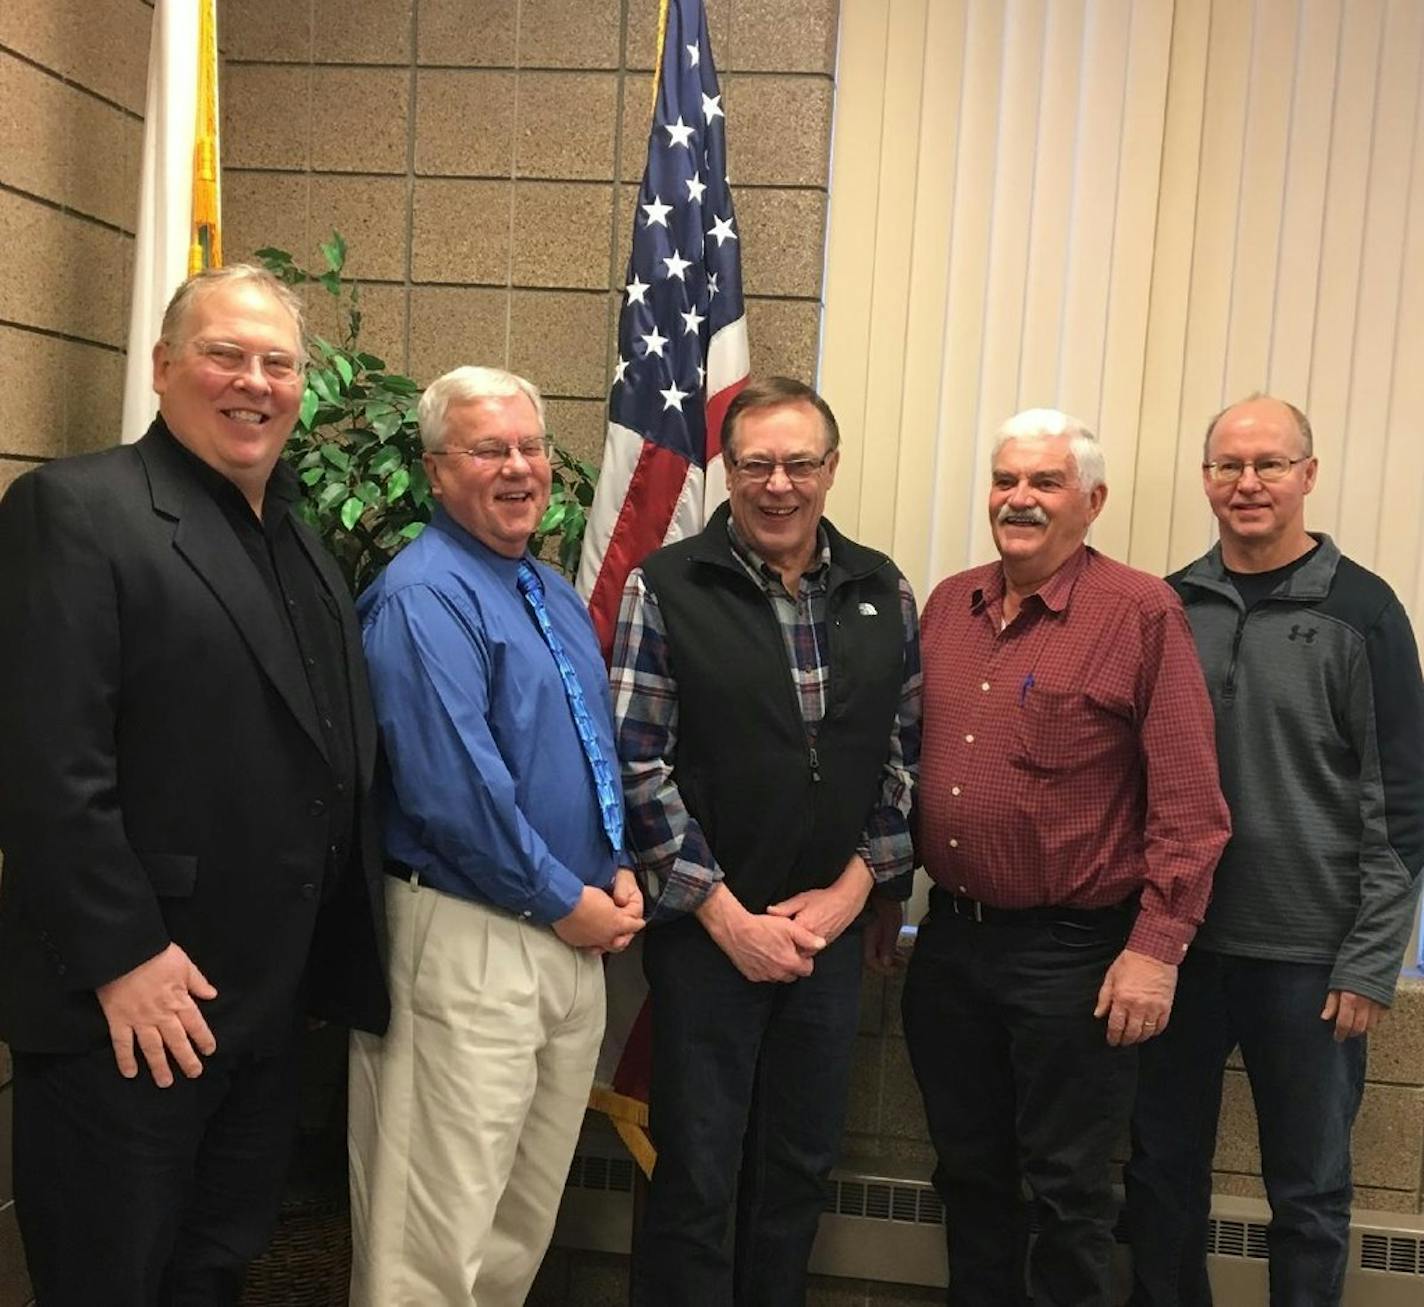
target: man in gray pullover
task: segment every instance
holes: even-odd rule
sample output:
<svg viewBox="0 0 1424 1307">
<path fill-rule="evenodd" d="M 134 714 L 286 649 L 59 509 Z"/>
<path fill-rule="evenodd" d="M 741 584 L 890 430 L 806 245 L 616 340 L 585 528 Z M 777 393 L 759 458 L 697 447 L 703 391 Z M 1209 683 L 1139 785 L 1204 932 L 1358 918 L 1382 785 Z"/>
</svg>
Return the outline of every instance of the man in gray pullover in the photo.
<svg viewBox="0 0 1424 1307">
<path fill-rule="evenodd" d="M 1258 394 L 1223 411 L 1208 426 L 1203 474 L 1221 543 L 1170 580 L 1185 603 L 1215 709 L 1222 788 L 1232 811 L 1233 836 L 1216 872 L 1213 900 L 1181 970 L 1170 1027 L 1142 1050 L 1132 1158 L 1126 1172 L 1127 1220 L 1135 1258 L 1133 1307 L 1210 1307 L 1205 1252 L 1212 1162 L 1226 1058 L 1239 1043 L 1256 1105 L 1264 1182 L 1273 1212 L 1268 1237 L 1272 1307 L 1332 1307 L 1340 1301 L 1347 1255 L 1351 1191 L 1350 1134 L 1364 1088 L 1365 1036 L 1391 1004 L 1415 910 L 1424 855 L 1424 684 L 1408 616 L 1387 583 L 1342 555 L 1330 537 L 1305 531 L 1304 502 L 1318 475 L 1309 421 L 1292 405 Z"/>
</svg>

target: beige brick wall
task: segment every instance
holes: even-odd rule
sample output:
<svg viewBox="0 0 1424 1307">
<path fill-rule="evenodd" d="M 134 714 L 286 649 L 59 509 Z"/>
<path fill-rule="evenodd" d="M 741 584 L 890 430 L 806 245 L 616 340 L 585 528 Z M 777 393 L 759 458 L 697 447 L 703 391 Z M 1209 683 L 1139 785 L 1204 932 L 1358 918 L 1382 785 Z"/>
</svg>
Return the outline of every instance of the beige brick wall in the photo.
<svg viewBox="0 0 1424 1307">
<path fill-rule="evenodd" d="M 7 0 L 0 8 L 0 490 L 34 460 L 101 447 L 116 440 L 121 395 L 151 7 L 142 0 Z"/>
<path fill-rule="evenodd" d="M 100 448 L 118 439 L 151 9 L 146 0 L 4 0 L 0 5 L 0 493 L 28 467 L 47 458 Z M 11 1096 L 9 1052 L 0 1044 L 0 1307 L 16 1307 L 30 1299 L 11 1199 L 10 1138 Z"/>
<path fill-rule="evenodd" d="M 1354 1167 L 1357 1208 L 1424 1214 L 1424 979 L 1405 979 L 1401 984 L 1395 1007 L 1371 1039 L 1365 1099 L 1354 1131 Z M 903 1168 L 900 1174 L 928 1180 L 933 1164 L 920 1099 L 911 1073 L 900 1021 L 900 984 L 866 976 L 845 1149 L 850 1157 Z M 1213 1170 L 1216 1193 L 1263 1197 L 1255 1118 L 1240 1056 L 1233 1056 L 1227 1078 Z M 1118 1158 L 1126 1156 L 1125 1141 Z"/>
<path fill-rule="evenodd" d="M 337 227 L 353 247 L 351 271 L 366 282 L 366 344 L 423 383 L 461 362 L 495 363 L 526 373 L 550 396 L 550 430 L 579 452 L 596 457 L 602 446 L 605 400 L 636 193 L 647 145 L 657 4 L 645 0 L 228 0 L 222 5 L 225 246 L 229 261 L 272 243 L 317 261 L 317 243 Z M 813 377 L 817 350 L 838 0 L 708 0 L 709 23 L 727 111 L 729 164 L 741 232 L 753 368 Z"/>
</svg>

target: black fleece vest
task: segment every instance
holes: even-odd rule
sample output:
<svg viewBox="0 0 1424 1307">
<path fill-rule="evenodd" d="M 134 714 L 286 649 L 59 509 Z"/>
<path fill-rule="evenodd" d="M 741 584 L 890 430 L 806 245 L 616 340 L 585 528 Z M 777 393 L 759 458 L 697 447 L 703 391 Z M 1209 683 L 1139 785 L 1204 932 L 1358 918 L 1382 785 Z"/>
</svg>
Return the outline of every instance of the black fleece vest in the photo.
<svg viewBox="0 0 1424 1307">
<path fill-rule="evenodd" d="M 854 852 L 877 798 L 904 675 L 904 629 L 898 590 L 900 574 L 889 558 L 847 540 L 826 523 L 831 555 L 827 610 L 830 671 L 826 711 L 811 748 L 776 613 L 731 551 L 725 504 L 700 535 L 657 551 L 642 564 L 647 585 L 656 599 L 666 628 L 679 708 L 673 778 L 692 816 L 697 819 L 732 892 L 753 913 L 798 891 L 830 885 Z"/>
</svg>

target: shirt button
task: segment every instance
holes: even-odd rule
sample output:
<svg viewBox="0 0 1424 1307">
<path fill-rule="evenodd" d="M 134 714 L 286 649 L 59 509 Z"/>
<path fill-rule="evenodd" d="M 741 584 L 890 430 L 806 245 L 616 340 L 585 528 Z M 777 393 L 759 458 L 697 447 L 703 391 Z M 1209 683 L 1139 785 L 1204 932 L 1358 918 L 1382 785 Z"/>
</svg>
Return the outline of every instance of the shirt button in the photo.
<svg viewBox="0 0 1424 1307">
<path fill-rule="evenodd" d="M 987 680 L 981 683 L 981 690 L 986 692 L 990 690 L 990 684 Z"/>
<path fill-rule="evenodd" d="M 958 886 L 959 893 L 967 893 L 967 887 L 962 884 Z"/>
<path fill-rule="evenodd" d="M 324 801 L 320 799 L 315 799 L 310 803 L 308 811 L 311 816 L 320 816 L 326 811 L 326 805 Z"/>
<path fill-rule="evenodd" d="M 344 782 L 338 781 L 335 786 L 336 792 L 343 795 L 346 791 L 346 787 Z"/>
<path fill-rule="evenodd" d="M 951 848 L 958 848 L 958 841 L 956 838 L 952 838 L 948 841 Z"/>
<path fill-rule="evenodd" d="M 309 668 L 314 668 L 316 664 L 315 658 L 310 657 L 306 657 L 304 661 L 306 666 Z"/>
<path fill-rule="evenodd" d="M 288 608 L 294 611 L 297 606 L 295 600 L 289 598 L 286 602 Z"/>
<path fill-rule="evenodd" d="M 300 889 L 301 896 L 305 899 L 310 900 L 316 898 L 316 887 L 314 883 L 303 883 Z"/>
<path fill-rule="evenodd" d="M 965 742 L 972 744 L 974 741 L 975 736 L 971 733 L 965 735 Z"/>
<path fill-rule="evenodd" d="M 961 788 L 958 786 L 953 786 L 950 793 L 954 796 L 959 796 L 961 792 Z"/>
</svg>

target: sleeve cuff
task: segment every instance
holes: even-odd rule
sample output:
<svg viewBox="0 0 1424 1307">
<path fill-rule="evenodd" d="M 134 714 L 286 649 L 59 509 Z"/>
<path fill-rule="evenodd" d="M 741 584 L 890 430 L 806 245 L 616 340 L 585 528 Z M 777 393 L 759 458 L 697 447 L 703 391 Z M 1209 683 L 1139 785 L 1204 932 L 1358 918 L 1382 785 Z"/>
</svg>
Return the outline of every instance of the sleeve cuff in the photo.
<svg viewBox="0 0 1424 1307">
<path fill-rule="evenodd" d="M 541 925 L 550 926 L 573 912 L 581 897 L 585 884 L 566 868 L 560 865 L 549 875 L 543 888 L 530 895 L 516 913 L 521 918 L 534 921 Z"/>
<path fill-rule="evenodd" d="M 1139 915 L 1125 947 L 1170 965 L 1178 965 L 1183 960 L 1196 933 L 1196 924 L 1160 915 L 1144 912 Z"/>
</svg>

